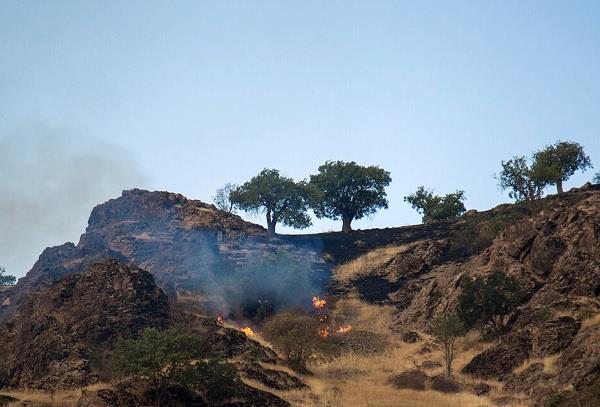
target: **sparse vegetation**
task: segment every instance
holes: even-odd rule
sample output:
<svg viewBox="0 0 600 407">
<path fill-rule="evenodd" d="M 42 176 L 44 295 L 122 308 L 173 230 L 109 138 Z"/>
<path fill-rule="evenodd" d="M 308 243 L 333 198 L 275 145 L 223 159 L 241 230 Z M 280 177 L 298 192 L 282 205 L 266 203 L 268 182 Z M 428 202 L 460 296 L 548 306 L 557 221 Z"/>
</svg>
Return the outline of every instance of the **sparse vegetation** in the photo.
<svg viewBox="0 0 600 407">
<path fill-rule="evenodd" d="M 15 284 L 16 280 L 16 277 L 8 274 L 6 274 L 6 270 L 4 267 L 0 267 L 0 286 L 4 286 L 11 285 Z"/>
<path fill-rule="evenodd" d="M 324 341 L 318 334 L 320 327 L 319 321 L 312 317 L 287 311 L 277 314 L 265 322 L 262 327 L 262 334 L 269 341 L 287 358 L 292 368 L 303 373 L 308 373 L 307 364 L 323 347 Z"/>
<path fill-rule="evenodd" d="M 387 195 L 385 189 L 392 181 L 390 173 L 377 166 L 360 166 L 356 162 L 328 161 L 319 167 L 319 173 L 310 177 L 310 184 L 312 191 L 311 206 L 317 218 L 329 218 L 335 220 L 342 219 L 343 224 L 342 231 L 347 232 L 352 230 L 351 224 L 353 220 L 362 218 L 373 214 L 380 209 L 388 209 Z"/>
<path fill-rule="evenodd" d="M 455 313 L 442 315 L 432 322 L 430 330 L 437 343 L 441 346 L 444 355 L 445 373 L 448 378 L 452 375 L 452 366 L 455 358 L 456 348 L 456 343 L 457 339 L 465 334 L 466 330 L 464 325 L 460 318 Z"/>
<path fill-rule="evenodd" d="M 224 211 L 232 214 L 236 214 L 236 209 L 233 203 L 230 198 L 231 192 L 240 187 L 236 184 L 230 183 L 226 183 L 224 186 L 218 189 L 213 197 L 213 201 L 217 208 Z"/>
<path fill-rule="evenodd" d="M 596 184 L 600 184 L 600 172 L 597 172 L 594 176 L 592 180 L 592 182 Z"/>
<path fill-rule="evenodd" d="M 311 220 L 307 213 L 309 196 L 308 188 L 305 182 L 296 182 L 290 178 L 281 176 L 278 170 L 272 169 L 264 169 L 249 181 L 230 192 L 229 198 L 235 207 L 242 210 L 255 213 L 265 212 L 269 234 L 274 234 L 277 223 L 300 229 L 305 228 L 311 225 Z"/>
<path fill-rule="evenodd" d="M 433 191 L 427 190 L 424 186 L 420 186 L 414 194 L 404 197 L 404 200 L 410 204 L 419 213 L 423 215 L 422 219 L 424 223 L 430 223 L 436 221 L 456 219 L 466 211 L 464 204 L 465 196 L 465 192 L 460 190 L 441 196 L 434 195 Z"/>
<path fill-rule="evenodd" d="M 473 278 L 466 276 L 462 282 L 462 290 L 459 296 L 457 313 L 466 328 L 472 328 L 479 324 L 493 334 L 498 334 L 504 331 L 509 318 L 515 313 L 523 298 L 523 292 L 517 280 L 498 270 L 485 277 L 480 276 Z"/>
</svg>

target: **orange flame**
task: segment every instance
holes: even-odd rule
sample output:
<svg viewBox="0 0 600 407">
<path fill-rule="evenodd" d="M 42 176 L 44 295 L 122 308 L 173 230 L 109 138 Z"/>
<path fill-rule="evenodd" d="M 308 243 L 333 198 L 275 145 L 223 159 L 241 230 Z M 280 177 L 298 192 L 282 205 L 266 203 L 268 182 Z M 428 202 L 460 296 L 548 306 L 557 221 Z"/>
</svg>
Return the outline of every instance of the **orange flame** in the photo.
<svg viewBox="0 0 600 407">
<path fill-rule="evenodd" d="M 315 296 L 312 300 L 312 303 L 314 307 L 319 309 L 323 308 L 326 304 L 326 300 L 320 298 Z"/>
<path fill-rule="evenodd" d="M 324 328 L 319 329 L 318 333 L 320 336 L 325 338 L 329 336 L 329 329 L 328 327 L 324 327 Z"/>
<path fill-rule="evenodd" d="M 336 333 L 343 334 L 345 334 L 351 332 L 352 328 L 351 324 L 346 326 L 340 326 L 336 331 Z"/>
<path fill-rule="evenodd" d="M 221 316 L 217 316 L 216 321 L 218 324 L 223 325 L 224 323 L 224 318 Z"/>
<path fill-rule="evenodd" d="M 247 335 L 245 336 L 254 336 L 255 334 L 255 332 L 251 329 L 253 328 L 248 327 L 244 327 L 239 330 L 243 332 Z"/>
</svg>

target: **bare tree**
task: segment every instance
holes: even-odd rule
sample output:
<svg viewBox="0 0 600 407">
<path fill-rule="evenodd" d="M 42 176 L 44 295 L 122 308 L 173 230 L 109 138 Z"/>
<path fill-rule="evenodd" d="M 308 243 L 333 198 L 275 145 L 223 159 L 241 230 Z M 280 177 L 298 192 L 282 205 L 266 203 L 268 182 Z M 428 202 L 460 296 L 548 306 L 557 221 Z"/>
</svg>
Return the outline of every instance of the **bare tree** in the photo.
<svg viewBox="0 0 600 407">
<path fill-rule="evenodd" d="M 236 212 L 235 206 L 233 204 L 230 199 L 230 195 L 232 191 L 238 188 L 237 184 L 230 183 L 226 183 L 224 186 L 218 189 L 212 199 L 217 208 L 232 214 L 235 214 Z"/>
</svg>

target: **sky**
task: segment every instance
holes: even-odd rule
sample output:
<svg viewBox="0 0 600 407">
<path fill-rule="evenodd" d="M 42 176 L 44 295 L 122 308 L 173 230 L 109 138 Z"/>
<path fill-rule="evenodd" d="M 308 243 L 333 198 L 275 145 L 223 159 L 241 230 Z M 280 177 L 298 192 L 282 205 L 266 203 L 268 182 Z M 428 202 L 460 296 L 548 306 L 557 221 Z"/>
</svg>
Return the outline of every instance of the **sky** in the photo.
<svg viewBox="0 0 600 407">
<path fill-rule="evenodd" d="M 11 273 L 22 277 L 45 247 L 78 240 L 92 207 L 133 187 L 177 192 L 207 202 L 225 182 L 243 183 L 264 168 L 275 168 L 294 179 L 305 179 L 327 160 L 353 160 L 365 165 L 378 165 L 390 171 L 393 181 L 388 189 L 389 209 L 353 223 L 354 228 L 388 227 L 419 223 L 421 217 L 402 200 L 421 184 L 441 194 L 465 189 L 467 207 L 483 210 L 510 200 L 493 179 L 502 161 L 516 155 L 526 155 L 559 139 L 580 142 L 598 169 L 574 175 L 564 187 L 581 186 L 600 168 L 600 2 L 594 1 L 301 1 L 63 1 L 3 0 L 0 7 L 0 263 Z M 313 219 L 313 226 L 299 233 L 338 230 L 341 222 Z M 280 227 L 278 232 L 300 232 Z M 263 218 L 245 218 L 264 224 Z"/>
</svg>

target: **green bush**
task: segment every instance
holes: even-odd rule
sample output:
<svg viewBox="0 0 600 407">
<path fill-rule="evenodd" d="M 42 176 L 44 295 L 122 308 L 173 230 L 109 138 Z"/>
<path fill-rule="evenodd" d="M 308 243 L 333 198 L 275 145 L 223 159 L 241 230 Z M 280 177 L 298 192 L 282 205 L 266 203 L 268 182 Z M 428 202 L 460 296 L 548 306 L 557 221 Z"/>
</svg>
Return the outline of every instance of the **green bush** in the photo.
<svg viewBox="0 0 600 407">
<path fill-rule="evenodd" d="M 199 336 L 190 330 L 175 327 L 162 331 L 152 328 L 145 329 L 137 339 L 120 339 L 115 346 L 112 362 L 113 372 L 116 377 L 134 377 L 144 380 L 148 380 L 156 397 L 155 401 L 157 406 L 162 405 L 162 399 L 168 386 L 176 385 L 202 394 L 208 403 L 212 403 L 233 397 L 238 386 L 238 378 L 235 368 L 217 355 L 210 352 L 209 344 L 201 340 Z"/>
<path fill-rule="evenodd" d="M 455 355 L 455 348 L 456 340 L 465 334 L 466 330 L 465 326 L 457 314 L 444 314 L 433 321 L 430 328 L 430 331 L 435 340 L 441 347 L 443 352 L 446 372 L 446 376 L 450 377 L 452 373 L 452 366 Z"/>
<path fill-rule="evenodd" d="M 16 281 L 16 277 L 11 275 L 6 274 L 6 269 L 2 267 L 0 267 L 0 286 L 13 285 Z"/>
<path fill-rule="evenodd" d="M 517 311 L 517 307 L 523 299 L 524 295 L 517 280 L 498 270 L 485 277 L 477 277 L 473 279 L 467 276 L 462 282 L 462 291 L 458 299 L 457 315 L 468 329 L 472 328 L 479 324 L 485 329 L 489 329 L 494 335 L 504 331 L 509 318 Z"/>
</svg>

